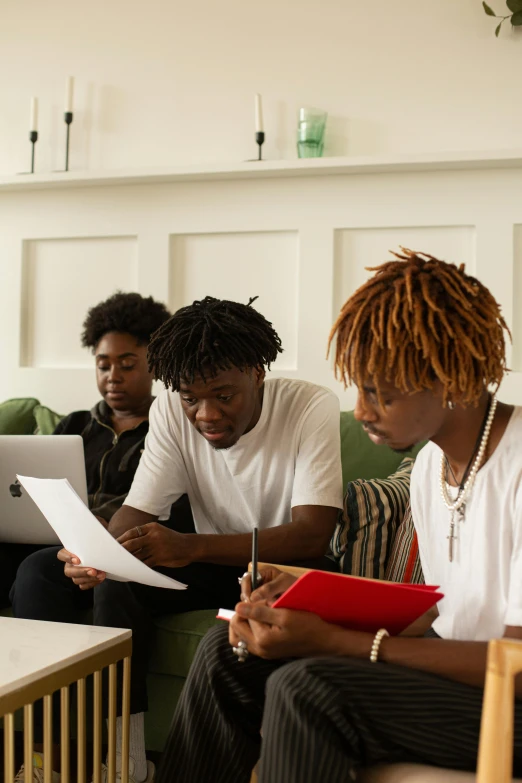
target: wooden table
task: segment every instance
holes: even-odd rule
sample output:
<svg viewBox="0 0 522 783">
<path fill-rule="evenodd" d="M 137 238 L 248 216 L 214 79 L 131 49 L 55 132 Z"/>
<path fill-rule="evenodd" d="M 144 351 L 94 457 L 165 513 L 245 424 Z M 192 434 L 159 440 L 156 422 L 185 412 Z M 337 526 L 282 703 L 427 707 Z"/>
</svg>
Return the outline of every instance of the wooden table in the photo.
<svg viewBox="0 0 522 783">
<path fill-rule="evenodd" d="M 51 783 L 52 776 L 53 712 L 53 693 L 60 690 L 60 713 L 61 783 L 70 783 L 69 741 L 70 737 L 70 710 L 69 685 L 77 683 L 77 746 L 78 750 L 77 783 L 86 783 L 86 677 L 93 674 L 93 782 L 100 783 L 102 759 L 102 671 L 108 666 L 108 782 L 115 783 L 116 772 L 117 663 L 123 661 L 122 717 L 123 721 L 121 782 L 128 783 L 129 714 L 130 702 L 130 657 L 132 648 L 131 631 L 101 627 L 47 622 L 0 617 L 0 715 L 3 719 L 4 745 L 4 783 L 13 783 L 15 772 L 14 743 L 14 712 L 22 707 L 24 711 L 24 762 L 26 770 L 32 768 L 34 727 L 33 722 L 33 703 L 43 698 L 44 783 Z"/>
</svg>

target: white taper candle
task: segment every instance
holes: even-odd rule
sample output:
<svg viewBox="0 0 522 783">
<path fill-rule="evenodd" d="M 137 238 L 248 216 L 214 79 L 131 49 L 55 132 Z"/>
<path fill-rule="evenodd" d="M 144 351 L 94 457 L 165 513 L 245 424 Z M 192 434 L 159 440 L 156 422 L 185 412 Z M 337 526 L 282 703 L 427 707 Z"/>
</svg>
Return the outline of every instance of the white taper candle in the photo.
<svg viewBox="0 0 522 783">
<path fill-rule="evenodd" d="M 38 100 L 35 96 L 31 99 L 30 110 L 30 131 L 38 131 Z"/>
<path fill-rule="evenodd" d="M 68 77 L 66 81 L 65 96 L 65 106 L 64 111 L 73 113 L 73 104 L 74 82 L 74 77 Z"/>
<path fill-rule="evenodd" d="M 262 99 L 260 94 L 255 94 L 255 127 L 256 133 L 263 132 L 264 130 L 263 120 Z"/>
</svg>

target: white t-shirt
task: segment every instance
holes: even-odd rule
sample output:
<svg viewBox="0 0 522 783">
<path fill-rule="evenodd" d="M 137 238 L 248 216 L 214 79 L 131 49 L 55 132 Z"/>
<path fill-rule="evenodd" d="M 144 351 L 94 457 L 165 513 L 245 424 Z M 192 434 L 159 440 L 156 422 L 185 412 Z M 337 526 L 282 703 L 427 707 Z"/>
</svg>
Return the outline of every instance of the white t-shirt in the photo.
<svg viewBox="0 0 522 783">
<path fill-rule="evenodd" d="M 317 505 L 342 508 L 342 481 L 340 451 L 339 399 L 329 390 L 307 382 L 288 379 L 266 380 L 261 414 L 258 423 L 230 449 L 215 450 L 196 430 L 184 414 L 178 393 L 163 390 L 151 406 L 146 446 L 125 504 L 164 519 L 169 517 L 171 504 L 183 493 L 188 493 L 197 532 L 223 534 L 250 532 L 256 525 L 261 529 L 278 526 L 291 521 L 291 507 L 305 505 Z"/>
<path fill-rule="evenodd" d="M 449 535 L 450 513 L 443 503 L 440 488 L 440 448 L 430 442 L 423 448 L 416 459 L 411 478 L 411 504 L 413 520 L 418 534 L 420 557 L 426 583 L 439 585 L 445 596 L 438 604 L 439 616 L 432 627 L 440 636 L 447 639 L 484 641 L 502 637 L 506 626 L 522 626 L 522 408 L 516 407 L 494 453 L 478 473 L 466 507 L 464 521 L 456 525 L 453 562 L 449 562 Z M 456 497 L 456 488 L 450 486 L 450 497 Z"/>
</svg>

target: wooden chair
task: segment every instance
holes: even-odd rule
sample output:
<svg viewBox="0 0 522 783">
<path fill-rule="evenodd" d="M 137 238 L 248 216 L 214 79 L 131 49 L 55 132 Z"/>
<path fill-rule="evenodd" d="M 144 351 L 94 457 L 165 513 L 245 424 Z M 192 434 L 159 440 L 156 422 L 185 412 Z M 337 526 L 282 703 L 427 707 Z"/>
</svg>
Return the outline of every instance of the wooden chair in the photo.
<svg viewBox="0 0 522 783">
<path fill-rule="evenodd" d="M 512 760 L 514 725 L 514 687 L 516 674 L 522 671 L 522 641 L 509 639 L 490 640 L 488 648 L 487 670 L 483 705 L 478 765 L 477 783 L 490 783 L 494 781 L 500 783 L 510 783 L 512 779 Z"/>
<path fill-rule="evenodd" d="M 482 715 L 477 774 L 453 771 L 418 765 L 402 764 L 385 765 L 362 771 L 359 778 L 361 783 L 433 783 L 512 783 L 512 763 L 514 724 L 514 687 L 516 674 L 522 671 L 522 641 L 507 639 L 491 640 L 488 647 L 487 670 Z M 299 576 L 306 573 L 309 569 L 277 565 L 277 569 Z M 257 776 L 254 769 L 250 783 L 257 783 Z"/>
</svg>

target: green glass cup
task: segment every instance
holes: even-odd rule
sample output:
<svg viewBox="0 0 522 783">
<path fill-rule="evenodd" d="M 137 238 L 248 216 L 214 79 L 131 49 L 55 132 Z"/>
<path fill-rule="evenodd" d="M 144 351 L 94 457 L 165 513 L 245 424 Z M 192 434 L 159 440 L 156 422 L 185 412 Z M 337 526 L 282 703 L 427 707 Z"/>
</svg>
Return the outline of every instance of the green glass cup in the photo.
<svg viewBox="0 0 522 783">
<path fill-rule="evenodd" d="M 301 108 L 299 112 L 299 118 L 297 134 L 297 149 L 299 158 L 312 158 L 323 156 L 325 130 L 327 118 L 327 112 L 311 108 Z"/>
</svg>

